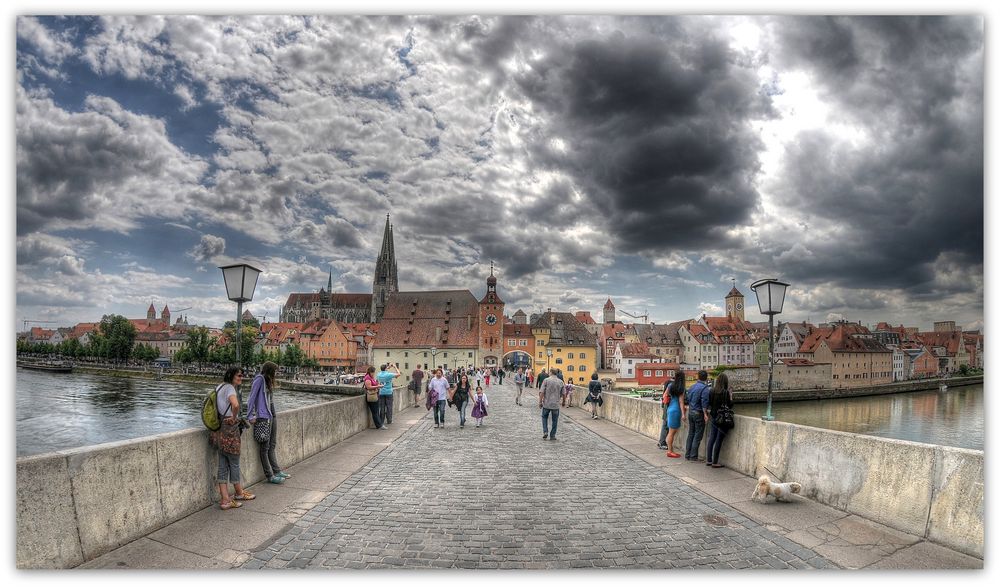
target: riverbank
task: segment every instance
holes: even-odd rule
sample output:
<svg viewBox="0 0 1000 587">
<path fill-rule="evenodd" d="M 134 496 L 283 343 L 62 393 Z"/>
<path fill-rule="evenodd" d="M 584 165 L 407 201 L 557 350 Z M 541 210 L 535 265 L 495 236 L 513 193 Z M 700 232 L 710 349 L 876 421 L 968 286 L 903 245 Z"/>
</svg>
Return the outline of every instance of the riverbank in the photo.
<svg viewBox="0 0 1000 587">
<path fill-rule="evenodd" d="M 940 378 L 916 380 L 889 384 L 850 388 L 786 389 L 776 389 L 772 391 L 772 402 L 830 399 L 885 395 L 921 391 L 938 390 L 942 382 L 950 388 L 984 384 L 984 375 L 977 376 Z M 734 403 L 753 403 L 767 401 L 768 391 L 764 390 L 733 390 Z M 616 392 L 629 392 L 649 387 L 647 386 L 622 386 L 616 385 L 609 391 Z M 651 399 L 655 399 L 659 392 L 658 388 L 650 395 Z"/>
<path fill-rule="evenodd" d="M 219 374 L 162 373 L 156 369 L 143 370 L 123 369 L 90 366 L 78 363 L 73 366 L 76 371 L 113 377 L 152 379 L 161 379 L 181 382 L 214 384 L 219 382 L 220 378 Z M 349 396 L 359 395 L 363 393 L 359 386 L 312 384 L 279 379 L 279 385 L 284 389 L 307 392 Z"/>
</svg>

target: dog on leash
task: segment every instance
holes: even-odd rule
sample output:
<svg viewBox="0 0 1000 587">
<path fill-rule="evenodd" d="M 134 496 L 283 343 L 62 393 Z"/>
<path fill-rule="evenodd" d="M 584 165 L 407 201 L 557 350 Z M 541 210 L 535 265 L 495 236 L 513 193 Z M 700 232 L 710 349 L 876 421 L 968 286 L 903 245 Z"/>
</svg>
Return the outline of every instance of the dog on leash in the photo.
<svg viewBox="0 0 1000 587">
<path fill-rule="evenodd" d="M 767 475 L 762 475 L 759 479 L 754 491 L 750 499 L 755 501 L 758 497 L 762 503 L 766 503 L 768 494 L 774 496 L 776 501 L 791 501 L 789 498 L 792 493 L 800 493 L 801 489 L 801 485 L 795 482 L 781 483 L 772 482 Z"/>
</svg>

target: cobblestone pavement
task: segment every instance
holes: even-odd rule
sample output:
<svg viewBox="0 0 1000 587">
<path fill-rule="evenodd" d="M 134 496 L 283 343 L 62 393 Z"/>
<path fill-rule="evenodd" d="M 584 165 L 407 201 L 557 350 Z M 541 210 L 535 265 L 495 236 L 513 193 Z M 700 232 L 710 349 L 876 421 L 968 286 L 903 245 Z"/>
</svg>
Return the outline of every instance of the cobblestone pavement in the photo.
<svg viewBox="0 0 1000 587">
<path fill-rule="evenodd" d="M 489 387 L 490 413 L 483 428 L 476 428 L 472 419 L 460 430 L 456 410 L 448 409 L 446 429 L 434 429 L 431 413 L 337 488 L 266 549 L 253 554 L 243 568 L 516 568 L 539 569 L 592 567 L 665 568 L 826 568 L 836 566 L 815 553 L 769 530 L 721 502 L 694 489 L 565 417 L 560 417 L 557 441 L 542 440 L 537 394 L 526 394 L 523 406 L 515 406 L 513 385 Z"/>
</svg>

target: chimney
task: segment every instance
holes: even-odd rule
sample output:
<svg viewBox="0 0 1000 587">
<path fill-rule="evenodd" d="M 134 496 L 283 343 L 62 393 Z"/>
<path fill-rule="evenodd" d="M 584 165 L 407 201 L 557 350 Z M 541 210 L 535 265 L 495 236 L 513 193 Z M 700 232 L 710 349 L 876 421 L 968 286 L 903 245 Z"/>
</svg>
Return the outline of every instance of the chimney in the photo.
<svg viewBox="0 0 1000 587">
<path fill-rule="evenodd" d="M 436 327 L 435 330 L 435 341 L 436 341 L 440 342 L 442 330 L 441 327 Z"/>
<path fill-rule="evenodd" d="M 468 314 L 467 319 L 468 329 L 471 330 L 472 326 L 472 316 Z"/>
</svg>

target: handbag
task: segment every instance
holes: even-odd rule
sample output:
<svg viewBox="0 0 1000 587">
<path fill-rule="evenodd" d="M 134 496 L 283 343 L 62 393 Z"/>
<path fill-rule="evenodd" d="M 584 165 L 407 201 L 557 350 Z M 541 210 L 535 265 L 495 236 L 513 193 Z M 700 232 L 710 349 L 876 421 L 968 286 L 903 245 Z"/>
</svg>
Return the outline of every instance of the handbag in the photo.
<svg viewBox="0 0 1000 587">
<path fill-rule="evenodd" d="M 271 419 L 257 419 L 253 425 L 253 436 L 256 441 L 261 444 L 265 444 L 269 441 L 271 433 Z"/>
<path fill-rule="evenodd" d="M 241 430 L 238 422 L 232 425 L 223 422 L 219 430 L 211 432 L 209 436 L 209 440 L 213 445 L 217 446 L 220 451 L 232 455 L 239 455 L 241 447 Z"/>
<path fill-rule="evenodd" d="M 713 418 L 713 423 L 719 428 L 727 431 L 733 428 L 735 424 L 734 411 L 727 405 L 722 403 L 717 410 Z"/>
<path fill-rule="evenodd" d="M 366 395 L 366 399 L 368 403 L 374 403 L 379 401 L 379 387 L 370 388 L 368 383 L 375 384 L 374 380 L 366 375 L 364 382 L 364 384 Z"/>
</svg>

